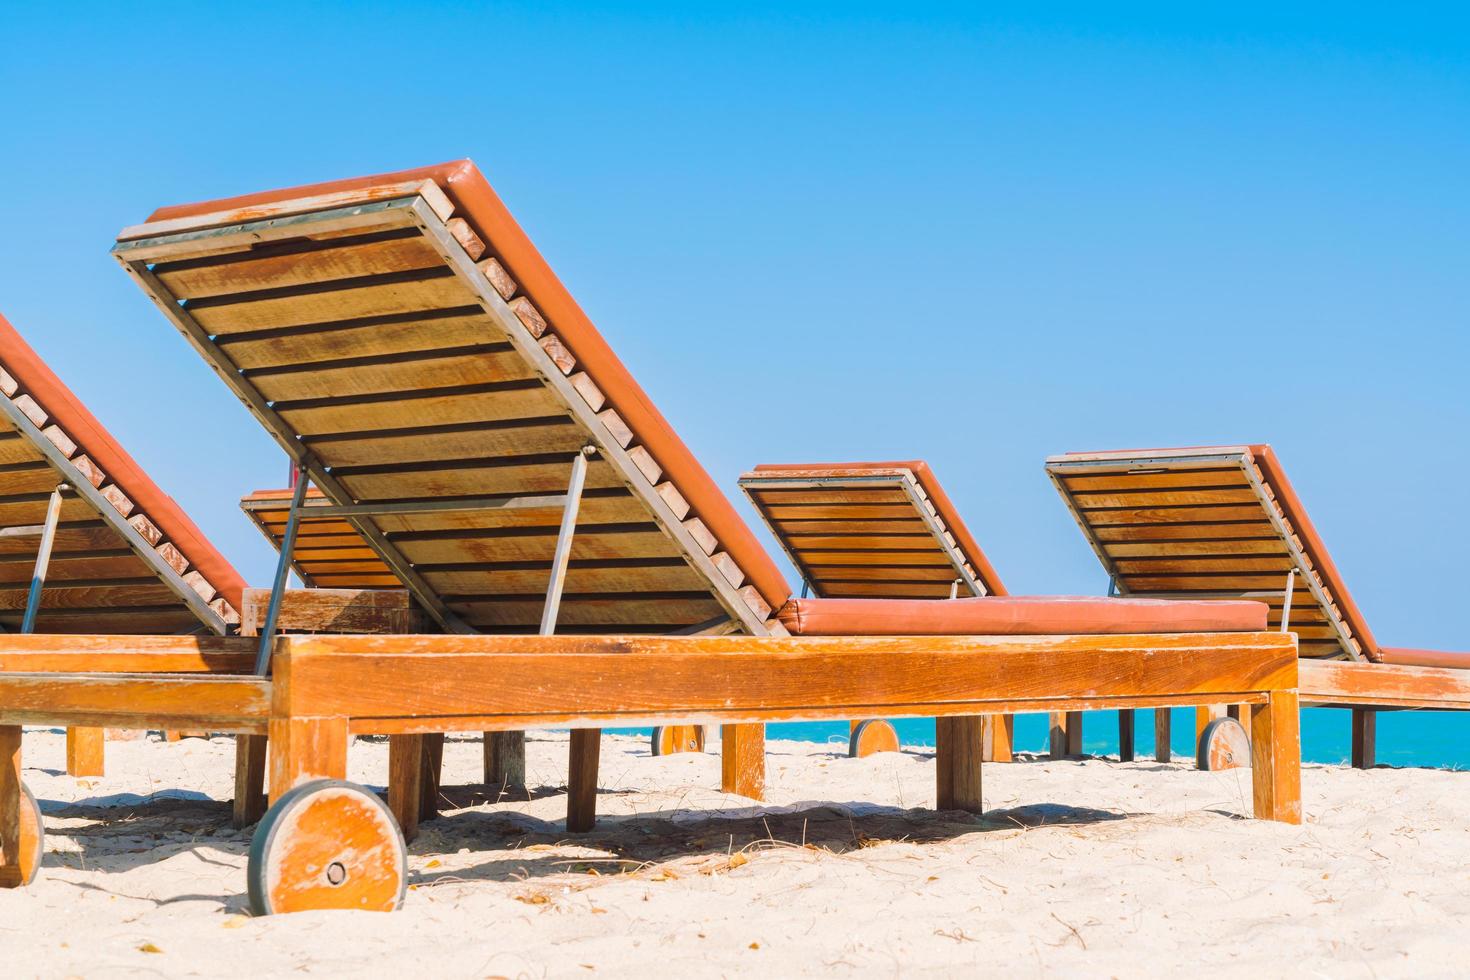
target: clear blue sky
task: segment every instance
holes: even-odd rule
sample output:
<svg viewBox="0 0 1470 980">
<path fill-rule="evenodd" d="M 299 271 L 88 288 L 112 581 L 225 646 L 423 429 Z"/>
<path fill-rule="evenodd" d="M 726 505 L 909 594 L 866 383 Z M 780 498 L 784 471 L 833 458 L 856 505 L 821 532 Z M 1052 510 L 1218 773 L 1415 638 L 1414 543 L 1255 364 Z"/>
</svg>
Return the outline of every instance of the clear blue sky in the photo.
<svg viewBox="0 0 1470 980">
<path fill-rule="evenodd" d="M 1470 410 L 1464 375 L 1470 348 L 1470 21 L 1422 6 L 1369 15 L 1329 4 L 1294 14 L 1245 3 L 1215 15 L 1160 6 L 1049 5 L 1048 12 L 889 5 L 679 7 L 235 4 L 226 9 L 114 3 L 0 11 L 0 167 L 7 193 L 0 243 L 0 308 L 255 583 L 267 581 L 272 555 L 235 507 L 240 493 L 285 480 L 283 455 L 106 255 L 115 232 L 163 204 L 467 157 L 476 160 L 621 355 L 724 487 L 757 462 L 919 456 L 930 459 L 1013 591 L 1100 593 L 1102 573 L 1041 472 L 1043 457 L 1062 450 L 1260 440 L 1274 443 L 1382 641 L 1470 648 L 1465 607 Z"/>
</svg>

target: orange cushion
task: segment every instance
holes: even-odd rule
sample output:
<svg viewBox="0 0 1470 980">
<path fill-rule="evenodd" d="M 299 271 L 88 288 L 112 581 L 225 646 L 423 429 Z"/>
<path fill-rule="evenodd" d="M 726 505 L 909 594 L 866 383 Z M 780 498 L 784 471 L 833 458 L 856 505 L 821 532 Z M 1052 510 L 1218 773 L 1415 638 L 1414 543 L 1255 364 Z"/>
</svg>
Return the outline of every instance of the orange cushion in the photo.
<svg viewBox="0 0 1470 980">
<path fill-rule="evenodd" d="M 1437 667 L 1463 669 L 1470 668 L 1470 652 L 1455 652 L 1402 648 L 1381 647 L 1379 651 L 1382 663 L 1395 665 Z"/>
<path fill-rule="evenodd" d="M 1069 596 L 990 596 L 947 600 L 915 599 L 792 599 L 779 610 L 779 619 L 791 634 L 833 636 L 957 635 L 1048 635 L 1265 631 L 1267 627 L 1267 604 L 1251 601 L 1185 601 Z"/>
</svg>

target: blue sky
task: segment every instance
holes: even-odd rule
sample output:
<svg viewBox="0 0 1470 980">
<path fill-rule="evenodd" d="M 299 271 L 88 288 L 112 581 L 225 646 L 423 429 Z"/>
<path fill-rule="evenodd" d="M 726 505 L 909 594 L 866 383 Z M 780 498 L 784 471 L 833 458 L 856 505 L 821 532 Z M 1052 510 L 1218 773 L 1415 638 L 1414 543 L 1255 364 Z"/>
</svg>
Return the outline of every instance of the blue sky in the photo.
<svg viewBox="0 0 1470 980">
<path fill-rule="evenodd" d="M 158 205 L 472 156 L 665 413 L 725 488 L 755 462 L 922 456 L 931 461 L 1013 591 L 1100 593 L 1106 582 L 1042 472 L 1043 457 L 1063 450 L 1250 441 L 1274 443 L 1381 641 L 1470 648 L 1462 617 L 1470 408 L 1463 376 L 1470 347 L 1470 21 L 1447 7 L 1380 12 L 1238 4 L 1217 15 L 1165 5 L 954 8 L 918 5 L 689 6 L 259 5 L 103 5 L 0 11 L 0 169 L 8 189 L 0 253 L 0 309 L 254 582 L 265 584 L 273 557 L 236 509 L 239 494 L 285 480 L 283 455 L 106 255 L 114 234 Z"/>
</svg>

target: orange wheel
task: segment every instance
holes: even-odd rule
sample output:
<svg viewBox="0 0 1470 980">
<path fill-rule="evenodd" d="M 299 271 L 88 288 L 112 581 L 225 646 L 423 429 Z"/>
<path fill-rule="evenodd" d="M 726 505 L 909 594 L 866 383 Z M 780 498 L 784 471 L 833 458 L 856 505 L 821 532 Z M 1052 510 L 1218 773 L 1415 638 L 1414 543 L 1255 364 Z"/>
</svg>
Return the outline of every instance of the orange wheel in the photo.
<svg viewBox="0 0 1470 980">
<path fill-rule="evenodd" d="M 849 746 L 849 757 L 855 758 L 864 757 L 880 752 L 895 752 L 899 750 L 899 739 L 893 726 L 889 721 L 878 719 L 871 719 L 860 722 L 851 732 Z"/>
<path fill-rule="evenodd" d="M 686 752 L 702 752 L 704 748 L 704 731 L 702 726 L 676 725 L 654 727 L 651 738 L 651 752 L 654 757 Z"/>
<path fill-rule="evenodd" d="M 273 805 L 262 820 L 253 837 L 247 868 L 250 907 L 258 915 L 320 909 L 395 910 L 403 900 L 407 885 L 406 848 L 402 833 L 390 810 L 376 794 L 356 784 L 337 780 L 318 780 L 296 787 Z"/>
<path fill-rule="evenodd" d="M 30 789 L 22 783 L 21 787 L 18 864 L 14 869 L 0 868 L 0 880 L 4 880 L 8 886 L 28 885 L 34 881 L 39 870 L 44 852 L 44 827 L 40 808 Z"/>
<path fill-rule="evenodd" d="M 1216 719 L 1208 724 L 1201 734 L 1198 747 L 1197 764 L 1199 769 L 1209 771 L 1220 771 L 1251 766 L 1251 754 L 1250 745 L 1244 728 L 1236 719 L 1225 717 Z"/>
</svg>

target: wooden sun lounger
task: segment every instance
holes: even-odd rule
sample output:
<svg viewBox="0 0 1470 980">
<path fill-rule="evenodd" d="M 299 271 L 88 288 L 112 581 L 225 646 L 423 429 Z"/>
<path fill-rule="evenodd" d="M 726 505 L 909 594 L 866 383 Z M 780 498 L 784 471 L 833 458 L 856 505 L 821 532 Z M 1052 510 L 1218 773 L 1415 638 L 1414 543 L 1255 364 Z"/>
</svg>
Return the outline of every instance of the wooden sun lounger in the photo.
<svg viewBox="0 0 1470 980">
<path fill-rule="evenodd" d="M 801 576 L 803 594 L 823 598 L 948 598 L 1007 594 L 1001 580 L 926 462 L 914 460 L 831 464 L 761 464 L 740 477 L 740 487 Z M 893 725 L 879 718 L 851 722 L 849 754 L 856 757 L 899 748 Z M 984 761 L 1011 761 L 1014 718 L 985 719 Z"/>
<path fill-rule="evenodd" d="M 427 737 L 449 731 L 513 732 L 535 727 L 572 727 L 567 827 L 583 831 L 593 824 L 600 726 L 670 719 L 721 726 L 725 788 L 758 800 L 762 792 L 764 722 L 871 715 L 940 717 L 936 798 L 941 807 L 980 811 L 981 713 L 1222 702 L 1249 704 L 1256 733 L 1255 806 L 1258 817 L 1300 822 L 1295 637 L 1263 631 L 1260 605 L 1078 608 L 1069 600 L 968 599 L 871 606 L 862 618 L 813 600 L 794 600 L 768 555 L 583 316 L 471 164 L 462 164 L 162 211 L 122 235 L 114 255 L 280 442 L 299 468 L 276 579 L 255 639 L 5 637 L 0 644 L 0 830 L 7 880 L 23 881 L 40 827 L 23 832 L 19 725 L 30 723 L 181 723 L 268 737 L 271 808 L 257 828 L 247 877 L 254 909 L 395 908 L 407 883 L 403 837 L 423 808 Z M 443 636 L 276 636 L 309 479 L 326 497 L 307 517 L 345 519 L 404 584 Z M 389 734 L 389 808 L 364 788 L 344 782 L 348 733 Z M 951 636 L 903 635 L 932 620 L 930 606 L 946 609 Z M 1028 635 L 991 635 L 962 625 L 1018 618 Z M 1109 620 L 1089 635 L 1068 635 L 1074 613 Z M 1158 632 L 1118 634 L 1117 624 L 1134 613 Z M 747 636 L 652 635 L 733 629 Z"/>
<path fill-rule="evenodd" d="M 170 633 L 202 630 L 221 636 L 235 625 L 243 580 L 172 500 L 159 489 L 4 318 L 0 317 L 0 540 L 0 563 L 5 584 L 0 586 L 0 630 L 28 633 Z M 104 767 L 104 735 L 101 728 L 69 728 L 66 765 L 72 775 L 101 775 Z"/>
<path fill-rule="evenodd" d="M 1470 710 L 1470 654 L 1382 647 L 1374 637 L 1273 451 L 1267 444 L 1068 454 L 1047 459 L 1048 473 L 1122 596 L 1254 599 L 1270 605 L 1271 626 L 1297 634 L 1301 658 L 1301 695 L 1304 704 L 1352 709 L 1352 765 L 1367 769 L 1374 764 L 1377 709 Z"/>
</svg>

